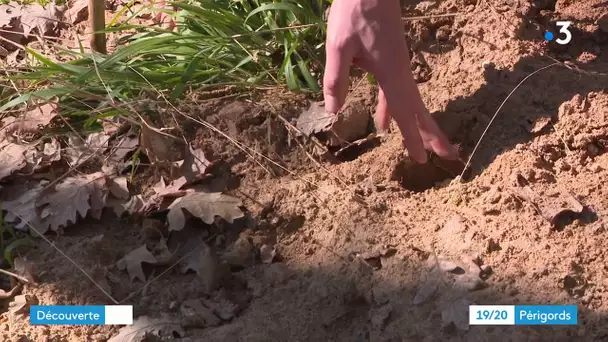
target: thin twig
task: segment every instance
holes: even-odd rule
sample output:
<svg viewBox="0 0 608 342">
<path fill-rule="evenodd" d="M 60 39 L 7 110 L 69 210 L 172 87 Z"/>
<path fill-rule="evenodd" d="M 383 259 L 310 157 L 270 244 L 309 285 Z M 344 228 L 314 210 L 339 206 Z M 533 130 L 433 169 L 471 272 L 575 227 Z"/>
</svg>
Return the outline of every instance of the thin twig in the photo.
<svg viewBox="0 0 608 342">
<path fill-rule="evenodd" d="M 183 256 L 176 261 L 170 266 L 165 270 L 155 277 L 146 282 L 140 289 L 132 293 L 118 303 L 117 304 L 125 303 L 126 302 L 135 296 L 139 293 L 147 289 L 151 283 L 157 280 L 166 274 L 183 261 L 187 259 L 190 255 L 196 251 L 198 251 L 200 247 L 197 246 L 188 252 Z M 204 240 L 205 244 L 211 241 L 217 234 L 215 233 L 210 236 Z"/>
<path fill-rule="evenodd" d="M 462 15 L 466 15 L 469 13 L 462 13 L 458 12 L 456 13 L 451 13 L 443 14 L 431 15 L 421 16 L 403 17 L 402 20 L 405 21 L 411 21 L 418 20 L 431 19 L 438 18 L 453 17 Z"/>
<path fill-rule="evenodd" d="M 334 174 L 329 170 L 326 168 L 310 154 L 294 134 L 294 140 L 300 147 L 310 160 L 322 170 L 324 171 L 342 185 L 346 187 L 348 184 L 343 180 Z M 286 121 L 285 119 L 280 116 L 280 115 L 281 114 L 275 113 L 276 116 L 281 118 L 281 119 Z M 287 129 L 291 127 L 286 125 Z"/>
<path fill-rule="evenodd" d="M 464 174 L 469 166 L 471 161 L 477 150 L 482 140 L 492 124 L 502 108 L 507 101 L 518 88 L 528 79 L 534 75 L 544 70 L 559 64 L 561 63 L 554 63 L 547 66 L 541 68 L 533 72 L 527 76 L 515 86 L 515 87 L 508 95 L 501 104 L 492 117 L 490 121 L 483 132 L 480 138 L 477 142 L 473 150 L 466 163 L 460 176 L 461 180 L 464 176 Z"/>
<path fill-rule="evenodd" d="M 28 284 L 29 282 L 29 280 L 24 277 L 4 269 L 0 269 L 0 273 L 13 277 L 17 279 L 23 283 Z"/>
<path fill-rule="evenodd" d="M 180 115 L 186 118 L 203 125 L 204 126 L 225 137 L 247 155 L 263 169 L 268 173 L 272 175 L 276 176 L 276 174 L 267 168 L 258 160 L 250 153 L 244 148 L 246 148 L 270 161 L 274 164 L 284 169 L 283 167 L 269 158 L 262 154 L 258 152 L 239 142 L 214 126 L 205 120 L 198 120 L 182 112 L 169 101 L 162 92 L 152 86 L 151 82 L 140 73 L 137 73 L 140 77 L 153 87 L 153 88 L 158 94 L 165 102 L 167 104 Z M 177 120 L 174 116 L 174 119 L 177 123 Z M 144 120 L 144 124 L 148 125 Z M 171 112 L 172 116 L 175 115 Z"/>
<path fill-rule="evenodd" d="M 269 102 L 269 105 L 273 108 L 275 116 L 281 120 L 287 127 L 292 129 L 292 130 L 305 137 L 308 137 L 303 132 L 294 125 L 292 124 L 277 112 L 271 104 Z M 319 140 L 315 137 L 311 136 L 307 138 L 309 138 L 311 142 L 313 142 L 323 153 L 327 153 L 327 148 L 321 144 Z"/>
</svg>

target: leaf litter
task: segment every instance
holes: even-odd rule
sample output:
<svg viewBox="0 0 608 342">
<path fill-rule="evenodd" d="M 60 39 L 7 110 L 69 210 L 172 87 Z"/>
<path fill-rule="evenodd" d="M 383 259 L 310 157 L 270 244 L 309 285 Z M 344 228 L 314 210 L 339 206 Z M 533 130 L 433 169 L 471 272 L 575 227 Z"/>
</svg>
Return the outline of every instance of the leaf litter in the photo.
<svg viewBox="0 0 608 342">
<path fill-rule="evenodd" d="M 211 162 L 205 157 L 204 152 L 200 149 L 194 149 L 187 143 L 184 160 L 178 163 L 180 167 L 181 174 L 189 184 L 193 183 L 199 180 L 206 175 L 207 168 L 211 165 Z"/>
<path fill-rule="evenodd" d="M 5 117 L 2 121 L 3 132 L 1 133 L 5 136 L 13 135 L 14 134 L 21 135 L 25 133 L 36 133 L 42 128 L 46 127 L 58 114 L 58 103 L 49 102 L 34 107 L 17 118 L 13 116 Z"/>
<path fill-rule="evenodd" d="M 40 220 L 41 228 L 45 231 L 50 226 L 51 230 L 57 231 L 71 223 L 75 223 L 79 215 L 83 219 L 90 211 L 94 218 L 100 219 L 101 211 L 105 205 L 106 193 L 106 180 L 105 176 L 101 171 L 93 174 L 71 177 L 58 184 L 52 189 L 44 193 L 37 201 L 37 206 L 41 207 Z"/>
<path fill-rule="evenodd" d="M 169 212 L 167 218 L 169 225 L 169 230 L 181 230 L 184 226 L 186 222 L 186 217 L 183 210 L 199 218 L 206 224 L 212 224 L 215 220 L 216 215 L 231 223 L 236 219 L 242 218 L 244 214 L 240 207 L 242 203 L 240 199 L 221 193 L 217 193 L 195 192 L 179 198 L 172 203 L 169 207 Z"/>
<path fill-rule="evenodd" d="M 210 176 L 209 169 L 214 163 L 207 159 L 202 149 L 186 144 L 183 160 L 175 162 L 170 159 L 175 155 L 172 149 L 174 141 L 150 128 L 143 128 L 138 139 L 129 132 L 120 136 L 114 136 L 116 131 L 91 133 L 85 136 L 68 133 L 63 141 L 53 137 L 30 147 L 7 140 L 19 133 L 37 133 L 49 126 L 57 114 L 57 107 L 48 103 L 31 111 L 23 118 L 4 118 L 3 123 L 9 127 L 1 130 L 0 146 L 6 147 L 6 153 L 0 155 L 3 159 L 1 178 L 6 178 L 17 172 L 33 173 L 56 162 L 64 161 L 73 167 L 81 166 L 92 157 L 105 155 L 102 171 L 66 177 L 50 183 L 45 179 L 36 181 L 14 198 L 2 202 L 3 208 L 7 212 L 4 218 L 18 229 L 26 231 L 30 225 L 42 234 L 51 231 L 62 233 L 64 228 L 87 216 L 99 219 L 104 208 L 111 208 L 116 215 L 144 213 L 158 200 L 169 200 L 167 219 L 170 238 L 183 230 L 189 215 L 200 218 L 204 223 L 211 225 L 219 218 L 231 223 L 244 216 L 241 199 L 219 192 L 205 192 L 191 186 Z M 227 252 L 219 256 L 213 247 L 201 239 L 197 241 L 190 237 L 187 245 L 170 246 L 163 236 L 153 242 L 148 242 L 123 256 L 117 263 L 117 268 L 127 273 L 131 281 L 147 281 L 143 265 L 159 266 L 172 264 L 181 256 L 188 254 L 180 264 L 181 273 L 195 272 L 202 282 L 202 290 L 208 294 L 213 293 L 223 282 L 230 273 L 230 265 L 243 266 L 255 260 L 256 248 L 246 239 L 238 239 Z M 129 178 L 113 171 L 135 150 L 140 146 L 153 162 L 159 162 L 161 167 L 170 164 L 172 177 L 166 183 L 164 176 L 153 188 L 153 196 L 146 200 L 142 194 L 131 195 Z M 143 318 L 143 322 L 154 326 L 139 328 L 138 323 L 131 327 L 124 328 L 110 341 L 125 340 L 138 341 L 151 331 L 158 335 L 164 323 L 156 319 Z M 211 314 L 206 324 L 214 324 L 234 316 L 234 309 L 217 309 L 220 315 L 211 307 L 203 305 Z M 272 263 L 276 253 L 275 247 L 266 245 L 257 251 L 263 263 Z M 21 268 L 25 265 L 18 259 L 15 264 Z M 208 236 L 208 231 L 197 229 Z M 62 149 L 60 141 L 68 147 Z M 174 325 L 180 329 L 178 322 Z"/>
<path fill-rule="evenodd" d="M 162 134 L 143 124 L 140 132 L 139 143 L 152 163 L 159 162 L 173 161 L 173 153 L 172 148 L 175 143 L 175 141 L 169 137 Z"/>
<path fill-rule="evenodd" d="M 148 263 L 153 265 L 157 263 L 156 257 L 147 249 L 147 245 L 144 244 L 140 247 L 130 252 L 117 262 L 117 267 L 121 270 L 126 270 L 130 277 L 131 281 L 138 279 L 143 282 L 145 282 L 146 278 L 142 267 L 142 263 Z"/>
<path fill-rule="evenodd" d="M 2 209 L 8 212 L 4 217 L 6 222 L 14 224 L 14 228 L 27 232 L 30 224 L 36 228 L 39 224 L 40 219 L 37 212 L 36 200 L 49 182 L 42 181 L 31 188 L 16 199 L 2 202 Z"/>
<path fill-rule="evenodd" d="M 29 38 L 31 33 L 35 33 L 39 35 L 50 36 L 55 35 L 57 29 L 62 15 L 63 7 L 59 6 L 52 2 L 44 6 L 35 2 L 25 4 L 11 1 L 6 4 L 0 4 L 0 28 L 4 30 L 15 32 L 14 39 L 20 40 Z"/>
<path fill-rule="evenodd" d="M 0 141 L 0 180 L 1 180 L 9 176 L 15 172 L 24 168 L 27 164 L 26 158 L 24 154 L 27 149 L 25 146 L 12 143 L 6 141 Z"/>
<path fill-rule="evenodd" d="M 550 223 L 551 227 L 557 229 L 562 228 L 573 220 L 581 218 L 587 208 L 576 198 L 571 194 L 566 191 L 561 191 L 558 189 L 553 189 L 540 193 L 533 189 L 532 184 L 522 175 L 518 173 L 516 176 L 516 187 L 512 188 L 513 193 L 518 197 L 528 202 L 534 207 L 538 214 Z"/>
<path fill-rule="evenodd" d="M 338 117 L 338 116 L 329 114 L 325 109 L 323 102 L 315 102 L 310 105 L 309 109 L 301 113 L 301 114 L 297 121 L 296 127 L 307 136 L 309 136 L 326 131 Z"/>
</svg>

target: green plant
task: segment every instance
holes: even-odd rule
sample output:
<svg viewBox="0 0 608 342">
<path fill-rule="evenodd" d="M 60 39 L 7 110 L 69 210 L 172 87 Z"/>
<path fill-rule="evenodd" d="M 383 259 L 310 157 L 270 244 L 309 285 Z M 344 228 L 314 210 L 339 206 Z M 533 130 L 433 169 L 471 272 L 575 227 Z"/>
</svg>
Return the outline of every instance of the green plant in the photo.
<svg viewBox="0 0 608 342">
<path fill-rule="evenodd" d="M 30 237 L 24 233 L 20 232 L 16 232 L 12 226 L 6 223 L 5 223 L 2 211 L 0 207 L 0 250 L 2 251 L 2 255 L 4 259 L 11 267 L 14 266 L 14 252 L 17 248 L 24 247 L 33 246 L 33 243 Z"/>
<path fill-rule="evenodd" d="M 83 52 L 63 50 L 59 52 L 73 60 L 66 63 L 59 63 L 31 49 L 26 51 L 42 64 L 30 72 L 13 75 L 14 79 L 30 80 L 37 90 L 24 92 L 20 95 L 6 100 L 0 111 L 19 105 L 32 99 L 60 97 L 63 115 L 89 115 L 88 125 L 92 125 L 101 116 L 121 115 L 128 111 L 124 104 L 135 98 L 149 97 L 151 88 L 165 94 L 170 101 L 176 101 L 188 90 L 229 85 L 248 87 L 282 84 L 295 91 L 320 91 L 318 77 L 322 70 L 323 50 L 325 26 L 321 10 L 328 1 L 286 0 L 281 1 L 263 0 L 197 0 L 170 3 L 181 11 L 161 10 L 176 18 L 177 30 L 173 32 L 156 27 L 131 25 L 127 22 L 118 23 L 114 18 L 106 31 L 123 33 L 135 31 L 119 40 L 121 47 L 108 56 Z"/>
</svg>

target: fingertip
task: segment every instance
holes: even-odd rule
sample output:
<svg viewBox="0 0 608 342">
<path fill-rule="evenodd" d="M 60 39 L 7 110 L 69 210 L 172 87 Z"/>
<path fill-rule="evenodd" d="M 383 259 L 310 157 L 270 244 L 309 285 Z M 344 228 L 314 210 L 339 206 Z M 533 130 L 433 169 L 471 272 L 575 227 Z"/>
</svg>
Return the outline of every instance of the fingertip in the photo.
<svg viewBox="0 0 608 342">
<path fill-rule="evenodd" d="M 336 97 L 332 95 L 326 94 L 324 97 L 326 111 L 329 113 L 335 114 L 339 112 L 342 106 L 342 104 L 340 100 Z"/>
<path fill-rule="evenodd" d="M 428 156 L 425 150 L 422 151 L 410 152 L 410 155 L 414 161 L 415 161 L 420 164 L 426 164 L 428 161 Z"/>
<path fill-rule="evenodd" d="M 390 127 L 391 116 L 388 110 L 388 108 L 384 94 L 381 87 L 378 94 L 378 102 L 375 113 L 374 118 L 375 123 L 378 129 L 382 131 L 388 131 Z"/>
<path fill-rule="evenodd" d="M 407 150 L 408 154 L 409 157 L 416 162 L 420 164 L 426 164 L 428 161 L 428 155 L 425 149 L 423 148 L 412 149 L 408 148 L 407 144 L 406 144 L 405 140 L 402 140 L 403 145 L 406 150 Z"/>
<path fill-rule="evenodd" d="M 440 158 L 448 160 L 459 160 L 460 154 L 458 148 L 454 145 L 447 142 L 443 143 L 438 143 L 434 141 L 431 144 L 432 149 Z"/>
</svg>

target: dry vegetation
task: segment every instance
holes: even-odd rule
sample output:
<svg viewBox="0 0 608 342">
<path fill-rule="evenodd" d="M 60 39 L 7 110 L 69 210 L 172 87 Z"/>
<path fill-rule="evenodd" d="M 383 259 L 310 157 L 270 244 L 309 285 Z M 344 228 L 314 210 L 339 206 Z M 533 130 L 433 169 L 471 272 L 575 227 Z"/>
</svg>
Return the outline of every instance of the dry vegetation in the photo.
<svg viewBox="0 0 608 342">
<path fill-rule="evenodd" d="M 345 109 L 338 117 L 327 116 L 318 100 L 323 64 L 324 7 L 321 1 L 184 1 L 161 8 L 148 2 L 107 1 L 108 55 L 90 53 L 86 37 L 86 0 L 63 3 L 0 4 L 0 127 L 0 247 L 4 256 L 0 286 L 3 291 L 2 339 L 20 341 L 153 341 L 161 338 L 190 341 L 342 340 L 346 341 L 461 340 L 601 340 L 607 337 L 608 273 L 605 248 L 608 189 L 602 180 L 608 175 L 608 75 L 608 6 L 601 0 L 569 1 L 404 1 L 404 24 L 416 78 L 428 106 L 452 141 L 462 148 L 463 162 L 449 163 L 433 156 L 426 165 L 416 165 L 403 152 L 399 132 L 376 132 L 371 118 L 376 100 L 373 78 L 355 73 Z M 469 304 L 572 303 L 579 305 L 578 327 L 469 327 L 467 309 Z M 27 308 L 33 304 L 133 304 L 137 323 L 126 327 L 92 327 L 30 326 Z M 542 40 L 545 30 L 555 30 L 555 20 L 572 20 L 573 39 L 566 47 Z"/>
</svg>

